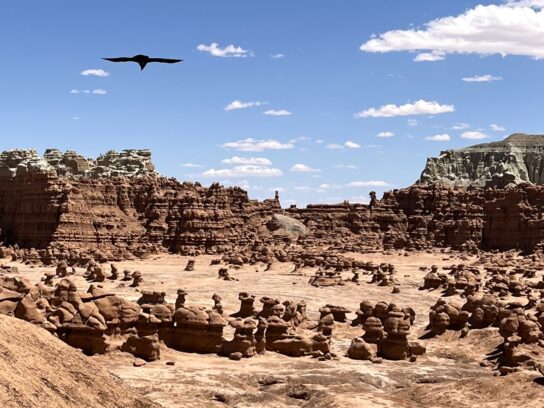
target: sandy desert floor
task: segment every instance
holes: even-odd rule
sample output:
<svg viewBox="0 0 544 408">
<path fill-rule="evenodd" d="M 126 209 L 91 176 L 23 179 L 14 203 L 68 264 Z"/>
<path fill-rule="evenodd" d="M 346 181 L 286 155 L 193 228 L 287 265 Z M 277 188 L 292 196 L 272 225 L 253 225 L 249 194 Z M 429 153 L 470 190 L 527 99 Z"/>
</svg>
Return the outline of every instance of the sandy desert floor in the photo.
<svg viewBox="0 0 544 408">
<path fill-rule="evenodd" d="M 497 378 L 491 368 L 479 365 L 502 341 L 496 329 L 472 330 L 461 340 L 458 332 L 449 331 L 443 335 L 424 342 L 428 353 L 413 362 L 384 361 L 380 364 L 348 359 L 345 355 L 352 339 L 362 334 L 362 330 L 347 323 L 336 323 L 331 349 L 339 357 L 326 362 L 309 357 L 293 358 L 270 352 L 240 361 L 234 361 L 215 355 L 203 355 L 179 352 L 163 347 L 160 360 L 138 368 L 133 366 L 134 356 L 117 351 L 93 358 L 153 400 L 167 407 L 206 407 L 221 406 L 244 407 L 468 407 L 544 407 L 544 381 L 534 372 L 521 372 Z M 357 310 L 361 300 L 394 302 L 401 307 L 410 306 L 418 313 L 409 339 L 416 339 L 425 332 L 429 309 L 441 295 L 439 291 L 418 290 L 425 274 L 418 267 L 436 265 L 441 266 L 464 262 L 469 263 L 476 259 L 452 254 L 422 252 L 406 254 L 400 252 L 392 254 L 375 253 L 361 254 L 347 254 L 357 259 L 395 264 L 401 292 L 393 295 L 392 288 L 366 283 L 370 278 L 363 274 L 360 285 L 348 281 L 352 273 L 345 273 L 346 285 L 319 289 L 307 283 L 316 269 L 306 268 L 296 274 L 291 273 L 295 266 L 288 263 L 277 263 L 266 273 L 264 264 L 231 269 L 229 273 L 236 281 L 218 280 L 219 265 L 209 266 L 213 256 L 197 256 L 194 272 L 183 271 L 189 257 L 166 255 L 147 260 L 117 263 L 118 268 L 142 271 L 144 282 L 140 288 L 134 289 L 123 283 L 106 281 L 104 287 L 131 300 L 137 300 L 142 290 L 165 291 L 169 302 L 175 303 L 177 288 L 188 290 L 187 303 L 211 307 L 213 293 L 221 294 L 226 315 L 239 310 L 238 292 L 247 292 L 257 296 L 256 307 L 260 309 L 259 297 L 269 296 L 283 300 L 306 300 L 309 320 L 318 320 L 319 308 L 329 303 Z M 50 268 L 18 265 L 20 275 L 36 283 Z M 79 269 L 74 279 L 81 291 L 89 285 L 83 277 L 83 269 Z M 303 400 L 289 397 L 305 390 L 311 399 Z M 234 332 L 227 327 L 224 334 L 228 339 Z"/>
</svg>

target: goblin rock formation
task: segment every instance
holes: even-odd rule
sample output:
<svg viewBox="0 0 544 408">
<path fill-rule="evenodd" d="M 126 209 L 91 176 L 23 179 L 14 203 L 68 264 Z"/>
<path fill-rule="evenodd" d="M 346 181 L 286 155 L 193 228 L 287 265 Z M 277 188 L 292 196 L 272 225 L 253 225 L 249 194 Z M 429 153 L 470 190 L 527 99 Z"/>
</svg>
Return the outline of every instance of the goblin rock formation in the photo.
<svg viewBox="0 0 544 408">
<path fill-rule="evenodd" d="M 502 141 L 480 144 L 463 149 L 442 151 L 438 158 L 429 158 L 418 183 L 441 183 L 452 186 L 475 187 L 503 187 L 511 185 L 515 185 L 526 182 L 540 185 L 544 184 L 544 135 L 513 134 Z"/>
</svg>

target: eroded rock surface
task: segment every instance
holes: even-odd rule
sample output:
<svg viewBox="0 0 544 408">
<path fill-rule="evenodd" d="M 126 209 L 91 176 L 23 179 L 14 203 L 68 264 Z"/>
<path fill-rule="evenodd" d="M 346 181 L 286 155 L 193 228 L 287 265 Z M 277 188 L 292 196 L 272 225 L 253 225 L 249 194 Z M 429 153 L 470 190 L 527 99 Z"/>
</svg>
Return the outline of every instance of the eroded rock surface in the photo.
<svg viewBox="0 0 544 408">
<path fill-rule="evenodd" d="M 442 151 L 438 158 L 429 158 L 418 183 L 441 183 L 453 186 L 474 187 L 503 187 L 523 183 L 544 184 L 544 135 L 513 134 L 502 141 L 480 144 L 461 149 Z"/>
</svg>

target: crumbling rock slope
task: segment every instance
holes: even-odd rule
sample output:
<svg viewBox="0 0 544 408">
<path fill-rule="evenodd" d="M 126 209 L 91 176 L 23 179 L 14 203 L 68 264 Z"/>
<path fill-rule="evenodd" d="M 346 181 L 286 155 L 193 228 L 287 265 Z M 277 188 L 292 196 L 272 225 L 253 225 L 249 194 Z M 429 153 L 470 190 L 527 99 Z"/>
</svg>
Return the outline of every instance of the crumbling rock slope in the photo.
<svg viewBox="0 0 544 408">
<path fill-rule="evenodd" d="M 70 407 L 123 408 L 150 408 L 159 406 L 144 398 L 118 378 L 77 350 L 72 348 L 37 326 L 15 318 L 0 315 L 0 406 L 7 408 L 34 407 L 45 407 L 66 408 Z"/>
<path fill-rule="evenodd" d="M 474 187 L 502 187 L 516 185 L 522 183 L 544 184 L 544 135 L 513 134 L 502 141 L 475 145 L 462 149 L 442 151 L 438 158 L 429 158 L 418 183 L 441 183 L 453 186 Z"/>
</svg>

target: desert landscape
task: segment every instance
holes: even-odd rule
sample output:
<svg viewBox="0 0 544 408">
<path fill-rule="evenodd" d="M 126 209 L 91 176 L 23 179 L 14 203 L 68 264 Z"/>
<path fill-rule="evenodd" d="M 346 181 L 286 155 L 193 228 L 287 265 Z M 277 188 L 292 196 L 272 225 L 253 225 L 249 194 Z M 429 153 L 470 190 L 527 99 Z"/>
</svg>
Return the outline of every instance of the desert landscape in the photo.
<svg viewBox="0 0 544 408">
<path fill-rule="evenodd" d="M 541 202 L 544 189 L 531 175 L 540 173 L 540 161 L 527 162 L 527 157 L 541 150 L 543 136 L 513 135 L 504 141 L 451 152 L 429 160 L 418 184 L 386 193 L 380 200 L 371 192 L 369 204 L 312 205 L 282 209 L 279 196 L 262 202 L 249 199 L 245 190 L 214 185 L 208 188 L 163 177 L 155 173 L 150 151 L 109 152 L 92 161 L 73 152 L 47 151 L 43 157 L 32 151 L 6 151 L 0 155 L 0 218 L 5 245 L 1 247 L 0 309 L 3 325 L 13 331 L 6 319 L 21 319 L 41 329 L 17 322 L 18 333 L 64 351 L 63 342 L 81 351 L 54 358 L 56 364 L 85 359 L 96 370 L 113 373 L 111 392 L 100 404 L 92 399 L 93 387 L 85 392 L 89 406 L 248 406 L 367 407 L 466 406 L 541 406 L 544 399 L 544 254 L 541 248 L 543 219 Z M 44 384 L 12 380 L 14 375 L 27 377 L 13 348 L 9 341 L 2 345 L 3 406 L 81 406 L 65 388 L 76 385 L 57 384 L 59 368 L 42 374 Z M 501 170 L 473 177 L 458 170 L 462 162 L 469 173 L 466 154 L 472 163 L 489 162 L 487 168 Z M 126 383 L 126 401 L 116 396 L 117 377 Z M 38 346 L 31 351 L 47 361 L 47 350 Z M 454 181 L 443 177 L 448 167 L 457 169 Z"/>
<path fill-rule="evenodd" d="M 17 0 L 0 2 L 0 403 L 0 408 L 544 408 L 544 134 L 542 123 L 544 40 L 544 0 L 400 0 L 150 1 Z"/>
</svg>

